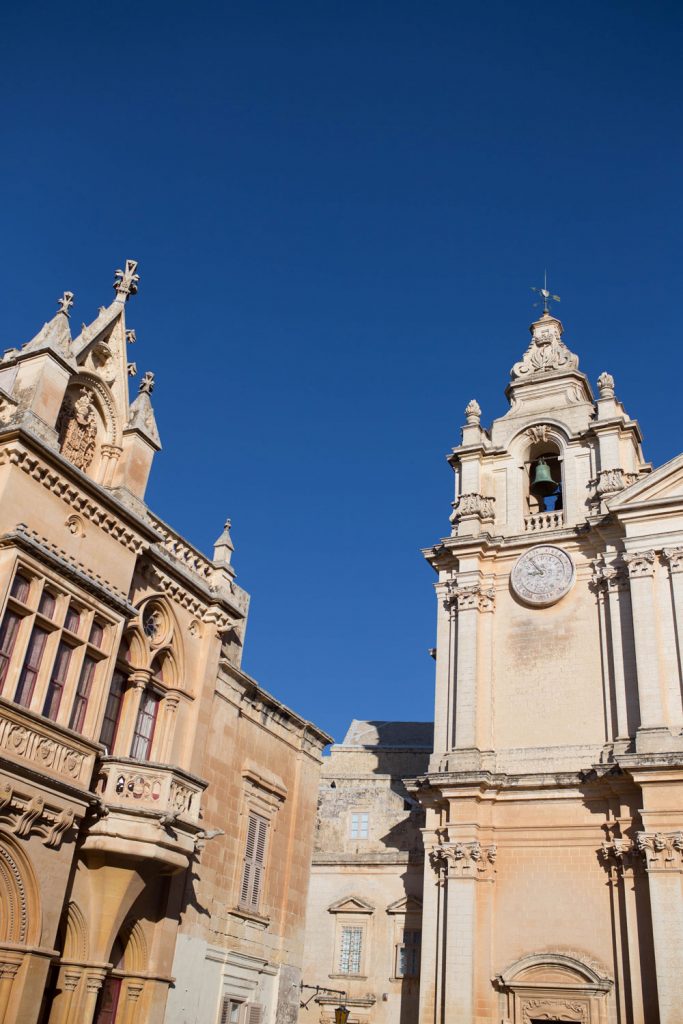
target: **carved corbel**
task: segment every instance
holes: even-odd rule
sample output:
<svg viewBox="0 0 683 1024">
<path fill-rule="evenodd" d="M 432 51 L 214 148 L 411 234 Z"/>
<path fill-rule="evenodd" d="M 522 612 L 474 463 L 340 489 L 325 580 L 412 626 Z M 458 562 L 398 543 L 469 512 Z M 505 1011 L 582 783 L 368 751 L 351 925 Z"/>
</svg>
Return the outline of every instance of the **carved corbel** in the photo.
<svg viewBox="0 0 683 1024">
<path fill-rule="evenodd" d="M 75 815 L 72 809 L 66 808 L 56 815 L 55 815 L 51 826 L 47 831 L 44 842 L 46 846 L 52 848 L 59 849 L 63 838 L 65 834 L 73 825 Z"/>
<path fill-rule="evenodd" d="M 30 833 L 37 819 L 42 816 L 44 808 L 44 800 L 41 796 L 36 795 L 27 803 L 23 812 L 15 824 L 13 830 L 15 834 L 21 837 L 27 837 Z"/>
</svg>

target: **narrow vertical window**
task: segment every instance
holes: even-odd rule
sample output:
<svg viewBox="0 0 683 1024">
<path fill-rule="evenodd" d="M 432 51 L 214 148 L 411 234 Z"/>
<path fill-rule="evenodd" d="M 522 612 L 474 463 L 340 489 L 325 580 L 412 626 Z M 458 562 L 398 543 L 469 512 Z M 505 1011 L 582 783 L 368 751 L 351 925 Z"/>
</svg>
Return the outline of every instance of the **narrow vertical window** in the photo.
<svg viewBox="0 0 683 1024">
<path fill-rule="evenodd" d="M 350 838 L 355 839 L 367 839 L 369 835 L 369 814 L 366 812 L 353 812 L 351 816 Z"/>
<path fill-rule="evenodd" d="M 47 618 L 52 619 L 54 615 L 56 603 L 55 598 L 49 591 L 43 589 L 39 604 L 39 612 Z"/>
<path fill-rule="evenodd" d="M 72 650 L 67 644 L 61 642 L 58 648 L 51 674 L 42 714 L 56 722 L 66 681 Z"/>
<path fill-rule="evenodd" d="M 90 632 L 89 641 L 93 646 L 100 648 L 102 645 L 103 637 L 104 633 L 102 625 L 96 621 L 93 621 Z"/>
<path fill-rule="evenodd" d="M 17 574 L 12 582 L 11 593 L 12 597 L 25 604 L 28 602 L 30 587 L 30 581 L 24 576 L 20 574 Z"/>
<path fill-rule="evenodd" d="M 403 941 L 397 948 L 396 977 L 415 977 L 419 976 L 420 960 L 421 934 L 420 930 L 410 929 L 404 931 L 403 936 Z"/>
<path fill-rule="evenodd" d="M 97 662 L 87 654 L 84 659 L 79 678 L 70 720 L 69 728 L 82 733 L 90 695 Z"/>
<path fill-rule="evenodd" d="M 64 626 L 69 631 L 75 634 L 78 634 L 80 627 L 80 612 L 72 603 L 67 610 Z"/>
<path fill-rule="evenodd" d="M 346 974 L 360 974 L 361 970 L 362 939 L 363 929 L 359 926 L 346 926 L 342 928 L 340 950 L 339 973 Z"/>
<path fill-rule="evenodd" d="M 104 745 L 108 753 L 112 752 L 117 734 L 121 711 L 126 677 L 122 672 L 116 670 L 113 675 L 104 715 L 99 741 Z"/>
<path fill-rule="evenodd" d="M 269 823 L 267 819 L 250 811 L 249 817 L 243 871 L 240 892 L 240 907 L 257 912 L 262 892 L 266 845 Z"/>
<path fill-rule="evenodd" d="M 134 733 L 130 756 L 142 760 L 148 760 L 151 752 L 153 738 L 160 700 L 159 695 L 151 690 L 145 690 L 142 696 Z"/>
<path fill-rule="evenodd" d="M 29 643 L 15 696 L 15 702 L 25 707 L 30 705 L 42 659 L 48 634 L 46 630 L 34 626 Z"/>
<path fill-rule="evenodd" d="M 11 659 L 19 629 L 21 617 L 12 611 L 7 611 L 0 628 L 0 693 L 2 692 L 7 675 Z"/>
<path fill-rule="evenodd" d="M 240 1012 L 243 1003 L 232 999 L 228 997 L 224 997 L 222 1004 L 220 1020 L 220 1024 L 238 1024 Z"/>
</svg>

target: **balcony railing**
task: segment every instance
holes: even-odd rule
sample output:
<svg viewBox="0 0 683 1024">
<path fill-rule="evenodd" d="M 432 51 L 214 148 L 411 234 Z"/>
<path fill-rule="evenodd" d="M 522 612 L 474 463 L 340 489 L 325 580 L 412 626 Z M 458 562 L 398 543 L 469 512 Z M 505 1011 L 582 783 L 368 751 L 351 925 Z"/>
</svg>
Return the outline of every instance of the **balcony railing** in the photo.
<svg viewBox="0 0 683 1024">
<path fill-rule="evenodd" d="M 524 523 L 526 532 L 543 532 L 564 527 L 564 515 L 562 510 L 557 511 L 543 512 L 533 514 L 525 517 Z"/>
<path fill-rule="evenodd" d="M 202 792 L 206 787 L 206 783 L 176 767 L 149 763 L 126 758 L 106 756 L 101 759 L 96 791 L 107 806 L 160 813 L 169 823 L 176 821 L 198 825 Z"/>
</svg>

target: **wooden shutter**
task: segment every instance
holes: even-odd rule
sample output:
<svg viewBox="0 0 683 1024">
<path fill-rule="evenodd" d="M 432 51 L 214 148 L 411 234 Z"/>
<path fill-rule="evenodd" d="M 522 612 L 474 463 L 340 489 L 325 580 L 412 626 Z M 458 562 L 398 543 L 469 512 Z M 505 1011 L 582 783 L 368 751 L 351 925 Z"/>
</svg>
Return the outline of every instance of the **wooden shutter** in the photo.
<svg viewBox="0 0 683 1024">
<path fill-rule="evenodd" d="M 222 1003 L 220 1018 L 220 1024 L 229 1024 L 230 1004 L 230 1000 L 228 997 L 224 997 Z"/>
<path fill-rule="evenodd" d="M 263 876 L 268 828 L 269 824 L 268 820 L 254 813 L 249 813 L 242 881 L 240 891 L 240 905 L 254 911 L 258 910 L 263 884 Z"/>
<path fill-rule="evenodd" d="M 264 1009 L 261 1004 L 251 1003 L 246 1004 L 245 1024 L 262 1024 L 264 1017 Z"/>
</svg>

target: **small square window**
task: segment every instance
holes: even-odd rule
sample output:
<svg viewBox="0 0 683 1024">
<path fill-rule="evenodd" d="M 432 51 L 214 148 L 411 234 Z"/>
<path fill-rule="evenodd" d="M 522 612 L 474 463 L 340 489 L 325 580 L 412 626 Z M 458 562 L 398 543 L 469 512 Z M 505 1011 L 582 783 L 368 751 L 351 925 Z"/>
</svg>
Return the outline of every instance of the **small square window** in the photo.
<svg viewBox="0 0 683 1024">
<path fill-rule="evenodd" d="M 354 812 L 351 814 L 350 833 L 350 839 L 365 840 L 369 838 L 369 813 L 365 812 Z"/>
</svg>

